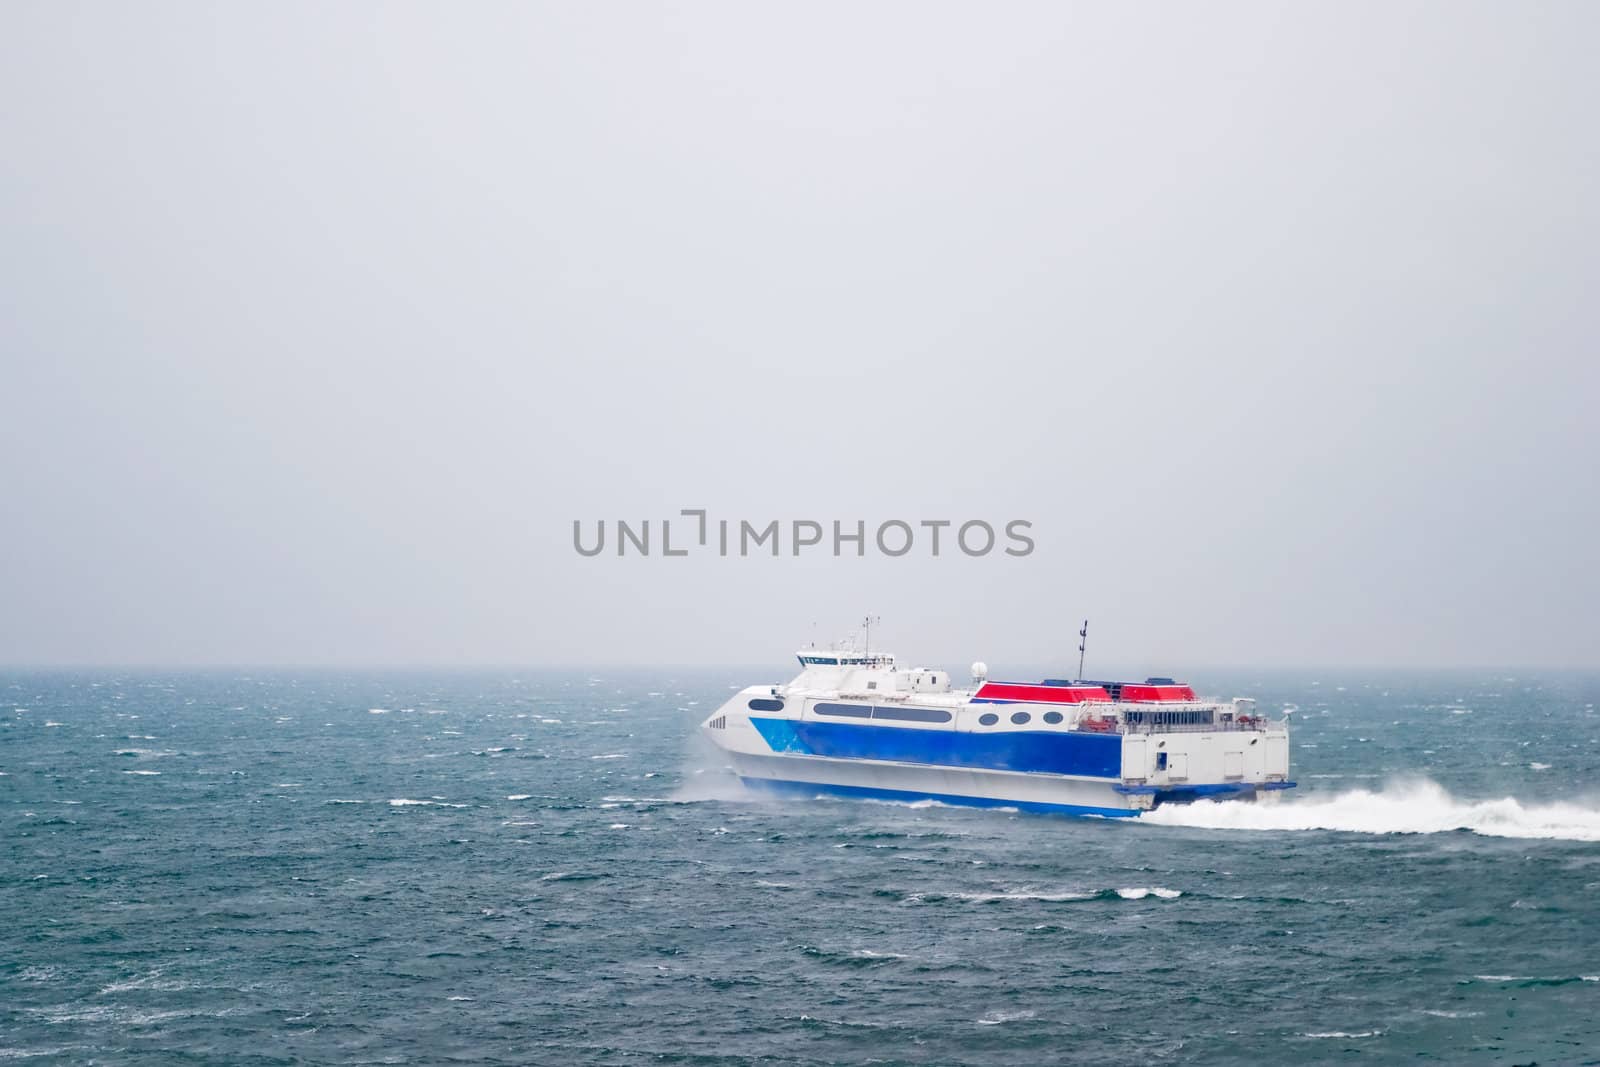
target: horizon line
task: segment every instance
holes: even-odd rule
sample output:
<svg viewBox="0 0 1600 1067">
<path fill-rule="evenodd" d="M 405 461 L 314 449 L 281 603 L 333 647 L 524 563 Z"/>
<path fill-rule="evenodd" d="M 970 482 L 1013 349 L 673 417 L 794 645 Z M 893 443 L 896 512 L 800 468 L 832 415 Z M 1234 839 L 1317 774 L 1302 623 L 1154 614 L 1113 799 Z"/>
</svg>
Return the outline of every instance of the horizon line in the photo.
<svg viewBox="0 0 1600 1067">
<path fill-rule="evenodd" d="M 687 662 L 643 661 L 535 662 L 487 661 L 429 661 L 407 662 L 373 661 L 260 661 L 170 662 L 140 661 L 78 661 L 0 662 L 0 672 L 93 671 L 166 671 L 191 672 L 243 671 L 479 671 L 559 670 L 582 671 L 606 670 L 759 669 L 770 666 L 773 661 L 705 661 Z M 1417 663 L 1351 663 L 1225 663 L 1190 664 L 1178 668 L 1185 671 L 1435 671 L 1600 673 L 1600 665 L 1549 664 Z M 1049 665 L 1019 661 L 1015 666 L 1036 669 Z M 1110 673 L 1127 673 L 1115 667 Z"/>
</svg>

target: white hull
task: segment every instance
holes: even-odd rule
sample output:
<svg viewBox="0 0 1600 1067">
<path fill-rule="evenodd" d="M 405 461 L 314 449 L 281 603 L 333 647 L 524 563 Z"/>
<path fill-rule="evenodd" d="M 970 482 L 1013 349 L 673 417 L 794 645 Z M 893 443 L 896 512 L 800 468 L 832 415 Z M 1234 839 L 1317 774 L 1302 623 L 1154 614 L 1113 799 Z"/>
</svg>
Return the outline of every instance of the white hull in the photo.
<svg viewBox="0 0 1600 1067">
<path fill-rule="evenodd" d="M 1111 783 L 1023 773 L 798 756 L 731 754 L 733 768 L 747 786 L 801 796 L 842 795 L 873 799 L 912 801 L 927 800 L 950 804 L 1109 817 L 1132 817 L 1150 805 L 1147 798 L 1117 792 Z"/>
</svg>

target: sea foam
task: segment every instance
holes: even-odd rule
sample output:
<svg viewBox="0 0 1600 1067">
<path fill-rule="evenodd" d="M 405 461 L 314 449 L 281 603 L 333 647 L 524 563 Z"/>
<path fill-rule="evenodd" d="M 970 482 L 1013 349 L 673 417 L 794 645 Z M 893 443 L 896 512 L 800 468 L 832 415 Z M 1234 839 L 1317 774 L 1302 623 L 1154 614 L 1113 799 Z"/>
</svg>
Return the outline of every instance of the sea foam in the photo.
<svg viewBox="0 0 1600 1067">
<path fill-rule="evenodd" d="M 1242 801 L 1200 801 L 1184 805 L 1167 805 L 1143 815 L 1140 821 L 1170 826 L 1259 831 L 1331 830 L 1375 834 L 1423 834 L 1467 830 L 1482 836 L 1600 842 L 1600 809 L 1569 802 L 1526 804 L 1512 797 L 1474 802 L 1456 798 L 1435 782 L 1422 780 L 1392 784 L 1379 792 L 1357 789 L 1326 796 L 1314 795 L 1265 804 Z"/>
</svg>

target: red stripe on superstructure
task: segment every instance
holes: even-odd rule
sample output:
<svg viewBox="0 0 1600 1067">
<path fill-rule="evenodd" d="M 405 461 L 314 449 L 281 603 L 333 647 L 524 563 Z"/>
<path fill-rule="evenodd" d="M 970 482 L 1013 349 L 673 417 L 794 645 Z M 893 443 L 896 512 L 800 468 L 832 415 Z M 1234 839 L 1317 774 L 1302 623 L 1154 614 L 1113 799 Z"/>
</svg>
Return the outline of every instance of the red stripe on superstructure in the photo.
<svg viewBox="0 0 1600 1067">
<path fill-rule="evenodd" d="M 1196 699 L 1193 689 L 1186 685 L 1123 684 L 1120 697 L 1123 702 L 1192 702 Z"/>
<path fill-rule="evenodd" d="M 1064 704 L 1075 704 L 1091 702 L 1110 702 L 1110 695 L 1105 689 L 1095 686 L 1049 686 L 1019 683 L 985 682 L 974 696 L 975 700 L 986 700 Z"/>
</svg>

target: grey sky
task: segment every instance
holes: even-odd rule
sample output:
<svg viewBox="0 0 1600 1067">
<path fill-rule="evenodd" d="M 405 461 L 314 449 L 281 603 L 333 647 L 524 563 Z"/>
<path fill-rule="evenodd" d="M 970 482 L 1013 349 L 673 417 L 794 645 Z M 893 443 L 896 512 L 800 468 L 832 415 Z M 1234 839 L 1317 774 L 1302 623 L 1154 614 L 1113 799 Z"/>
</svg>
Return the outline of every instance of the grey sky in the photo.
<svg viewBox="0 0 1600 1067">
<path fill-rule="evenodd" d="M 1598 664 L 1600 172 L 1595 4 L 929 5 L 71 4 L 0 5 L 0 662 L 495 663 L 773 661 L 874 611 L 902 655 L 945 664 L 1039 662 L 1071 647 L 1086 614 L 1105 658 L 1132 664 Z M 664 518 L 690 506 L 733 519 L 1032 519 L 1038 550 L 1026 559 L 580 559 L 571 548 L 571 520 Z"/>
</svg>

